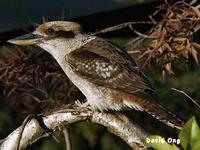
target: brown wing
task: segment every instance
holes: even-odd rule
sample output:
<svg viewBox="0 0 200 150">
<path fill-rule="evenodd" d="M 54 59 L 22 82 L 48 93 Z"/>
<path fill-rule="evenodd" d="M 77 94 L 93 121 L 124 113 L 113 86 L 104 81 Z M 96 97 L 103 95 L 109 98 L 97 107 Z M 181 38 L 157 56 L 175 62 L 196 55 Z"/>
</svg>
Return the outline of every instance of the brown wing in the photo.
<svg viewBox="0 0 200 150">
<path fill-rule="evenodd" d="M 145 76 L 140 70 L 132 58 L 123 50 L 111 43 L 105 40 L 100 38 L 96 38 L 83 46 L 83 47 L 68 54 L 70 59 L 67 60 L 71 66 L 77 74 L 95 84 L 128 93 L 143 96 L 155 96 L 154 91 L 149 81 Z"/>
</svg>

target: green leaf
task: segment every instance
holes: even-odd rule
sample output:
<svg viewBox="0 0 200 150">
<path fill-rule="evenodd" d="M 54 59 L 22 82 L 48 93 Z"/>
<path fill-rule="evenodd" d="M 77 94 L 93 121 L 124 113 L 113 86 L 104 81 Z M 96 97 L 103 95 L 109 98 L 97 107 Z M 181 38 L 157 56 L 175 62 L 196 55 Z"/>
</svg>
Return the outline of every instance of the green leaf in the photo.
<svg viewBox="0 0 200 150">
<path fill-rule="evenodd" d="M 194 150 L 200 150 L 200 137 L 199 136 L 193 139 L 192 140 L 191 145 L 191 149 Z"/>
<path fill-rule="evenodd" d="M 199 150 L 200 148 L 200 130 L 197 123 L 195 119 L 195 117 L 192 117 L 185 125 L 179 134 L 179 139 L 180 137 L 182 147 L 186 150 L 190 145 L 191 147 L 191 149 L 194 150 Z"/>
<path fill-rule="evenodd" d="M 146 137 L 146 143 L 148 146 L 153 148 L 157 150 L 180 150 L 177 146 L 173 144 L 173 145 L 170 144 L 166 142 L 164 138 L 160 136 L 156 135 L 155 136 L 151 135 L 151 136 Z"/>
</svg>

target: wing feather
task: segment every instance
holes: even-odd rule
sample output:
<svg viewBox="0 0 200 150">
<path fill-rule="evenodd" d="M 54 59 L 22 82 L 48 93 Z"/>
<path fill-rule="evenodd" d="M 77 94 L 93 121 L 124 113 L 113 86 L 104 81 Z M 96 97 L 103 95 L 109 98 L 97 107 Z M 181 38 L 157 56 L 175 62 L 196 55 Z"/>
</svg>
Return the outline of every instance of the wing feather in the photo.
<svg viewBox="0 0 200 150">
<path fill-rule="evenodd" d="M 77 74 L 93 83 L 97 84 L 97 85 L 106 87 L 114 89 L 120 91 L 141 96 L 149 96 L 151 97 L 156 95 L 149 81 L 144 74 L 139 68 L 133 59 L 122 49 L 108 41 L 101 38 L 97 38 L 81 47 L 81 48 L 70 53 L 70 57 L 68 57 L 67 61 Z"/>
</svg>

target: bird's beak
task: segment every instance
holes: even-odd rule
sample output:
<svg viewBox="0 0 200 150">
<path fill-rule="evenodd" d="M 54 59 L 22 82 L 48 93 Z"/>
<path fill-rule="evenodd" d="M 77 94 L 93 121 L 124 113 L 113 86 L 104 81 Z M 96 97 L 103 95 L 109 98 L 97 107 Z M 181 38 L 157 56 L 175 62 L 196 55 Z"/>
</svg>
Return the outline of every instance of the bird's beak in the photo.
<svg viewBox="0 0 200 150">
<path fill-rule="evenodd" d="M 36 44 L 41 42 L 44 38 L 44 37 L 40 35 L 36 35 L 31 33 L 24 35 L 8 40 L 7 42 L 17 45 L 19 45 L 23 46 Z"/>
</svg>

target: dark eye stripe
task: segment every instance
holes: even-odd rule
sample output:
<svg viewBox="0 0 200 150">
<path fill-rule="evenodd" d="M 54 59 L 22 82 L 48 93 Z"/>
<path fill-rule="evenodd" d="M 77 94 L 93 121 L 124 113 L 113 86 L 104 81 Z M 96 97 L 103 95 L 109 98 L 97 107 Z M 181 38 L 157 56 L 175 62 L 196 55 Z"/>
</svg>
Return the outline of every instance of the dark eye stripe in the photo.
<svg viewBox="0 0 200 150">
<path fill-rule="evenodd" d="M 56 31 L 56 35 L 61 36 L 67 38 L 71 38 L 75 37 L 75 35 L 73 31 Z"/>
</svg>

